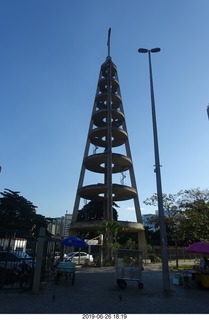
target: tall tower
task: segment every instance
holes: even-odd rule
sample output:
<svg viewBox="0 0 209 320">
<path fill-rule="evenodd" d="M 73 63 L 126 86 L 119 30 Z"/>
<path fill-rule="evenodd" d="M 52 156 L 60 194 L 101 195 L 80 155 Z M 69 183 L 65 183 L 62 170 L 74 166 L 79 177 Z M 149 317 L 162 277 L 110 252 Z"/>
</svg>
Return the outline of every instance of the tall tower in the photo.
<svg viewBox="0 0 209 320">
<path fill-rule="evenodd" d="M 118 76 L 117 69 L 110 56 L 110 35 L 111 29 L 109 29 L 108 36 L 108 55 L 105 62 L 101 66 L 89 128 L 85 150 L 78 185 L 70 230 L 75 232 L 77 231 L 98 230 L 102 221 L 88 221 L 78 222 L 77 218 L 81 198 L 91 201 L 103 201 L 103 220 L 113 221 L 113 202 L 124 201 L 133 199 L 134 203 L 137 222 L 119 221 L 131 232 L 137 232 L 140 247 L 145 247 L 145 239 L 140 207 L 129 142 Z M 98 183 L 84 185 L 84 180 L 87 170 L 96 174 Z M 129 173 L 129 185 L 124 184 L 124 178 Z M 123 177 L 116 184 L 118 174 Z"/>
</svg>

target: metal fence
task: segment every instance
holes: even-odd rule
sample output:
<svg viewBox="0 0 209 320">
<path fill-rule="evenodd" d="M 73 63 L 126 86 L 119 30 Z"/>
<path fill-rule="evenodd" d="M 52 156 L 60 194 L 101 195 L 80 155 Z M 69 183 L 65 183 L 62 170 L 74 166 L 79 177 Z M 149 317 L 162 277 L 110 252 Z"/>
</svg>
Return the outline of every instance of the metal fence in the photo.
<svg viewBox="0 0 209 320">
<path fill-rule="evenodd" d="M 37 237 L 30 237 L 19 232 L 9 231 L 4 232 L 0 232 L 0 289 L 3 288 L 19 288 L 25 290 L 29 290 L 33 287 L 34 271 L 35 266 L 37 259 Z M 48 235 L 44 239 L 44 247 L 41 265 L 41 271 L 40 282 L 46 281 L 49 277 L 50 278 L 53 267 L 55 256 L 56 244 L 56 240 Z"/>
<path fill-rule="evenodd" d="M 200 255 L 196 254 L 191 254 L 187 252 L 186 251 L 186 247 L 181 247 L 169 246 L 168 249 L 168 259 L 171 261 L 177 259 L 186 260 L 190 260 L 199 259 L 200 257 Z M 148 256 L 153 257 L 153 260 L 158 260 L 158 258 L 161 259 L 161 250 L 160 246 L 154 246 L 153 245 L 152 250 L 149 254 L 148 252 Z M 157 261 L 152 261 L 155 262 Z"/>
</svg>

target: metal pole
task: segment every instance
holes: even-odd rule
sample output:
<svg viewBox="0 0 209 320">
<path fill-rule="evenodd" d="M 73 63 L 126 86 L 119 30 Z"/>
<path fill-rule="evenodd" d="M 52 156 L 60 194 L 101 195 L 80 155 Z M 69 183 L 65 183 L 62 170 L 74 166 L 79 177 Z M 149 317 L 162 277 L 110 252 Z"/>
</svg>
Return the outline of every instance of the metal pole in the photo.
<svg viewBox="0 0 209 320">
<path fill-rule="evenodd" d="M 113 210 L 112 177 L 112 90 L 111 86 L 112 76 L 112 61 L 110 55 L 110 40 L 111 28 L 109 28 L 108 35 L 108 55 L 106 59 L 107 63 L 108 70 L 107 71 L 107 121 L 107 143 L 106 147 L 107 155 L 107 168 L 106 166 L 107 171 L 105 177 L 105 183 L 107 186 L 107 195 L 106 193 L 107 198 L 106 205 L 107 215 L 107 219 L 110 223 L 113 219 Z M 111 247 L 113 239 L 112 238 L 112 233 L 109 229 L 108 231 L 107 244 L 107 260 L 111 261 L 112 257 L 112 251 Z"/>
<path fill-rule="evenodd" d="M 45 228 L 43 227 L 41 227 L 39 231 L 39 235 L 37 245 L 36 263 L 35 266 L 33 282 L 32 292 L 34 293 L 38 293 L 40 288 L 41 273 L 43 256 L 45 239 Z"/>
<path fill-rule="evenodd" d="M 157 186 L 158 206 L 158 207 L 160 226 L 161 249 L 162 260 L 163 282 L 163 287 L 164 291 L 170 291 L 169 271 L 168 264 L 167 238 L 165 221 L 164 217 L 163 202 L 162 190 L 161 177 L 160 167 L 159 150 L 158 146 L 157 125 L 156 121 L 155 102 L 154 95 L 153 80 L 152 73 L 151 56 L 151 52 L 152 51 L 148 50 L 149 64 L 150 83 L 151 101 L 152 112 L 153 130 L 154 143 L 155 163 L 156 182 Z"/>
</svg>

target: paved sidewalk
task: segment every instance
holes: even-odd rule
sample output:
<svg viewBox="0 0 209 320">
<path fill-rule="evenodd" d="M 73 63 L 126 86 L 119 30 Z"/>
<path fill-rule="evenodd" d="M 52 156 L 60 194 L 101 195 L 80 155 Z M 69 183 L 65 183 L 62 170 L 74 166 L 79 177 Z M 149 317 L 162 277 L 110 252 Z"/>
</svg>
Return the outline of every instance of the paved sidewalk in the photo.
<svg viewBox="0 0 209 320">
<path fill-rule="evenodd" d="M 106 268 L 80 268 L 76 273 L 76 277 L 74 286 L 72 286 L 71 281 L 60 281 L 57 285 L 53 283 L 49 284 L 36 295 L 29 293 L 4 290 L 0 290 L 0 309 L 2 314 L 78 314 L 89 313 L 93 314 L 100 313 L 106 314 L 109 313 L 114 314 L 118 313 L 135 314 L 209 314 L 209 290 L 200 290 L 196 288 L 185 288 L 181 286 L 172 285 L 173 272 L 170 272 L 171 292 L 169 295 L 164 294 L 162 286 L 162 273 L 160 265 L 145 267 L 145 269 L 142 274 L 142 281 L 144 285 L 144 289 L 139 289 L 137 283 L 129 281 L 126 289 L 121 289 L 117 286 L 115 277 L 114 268 L 110 267 Z"/>
</svg>

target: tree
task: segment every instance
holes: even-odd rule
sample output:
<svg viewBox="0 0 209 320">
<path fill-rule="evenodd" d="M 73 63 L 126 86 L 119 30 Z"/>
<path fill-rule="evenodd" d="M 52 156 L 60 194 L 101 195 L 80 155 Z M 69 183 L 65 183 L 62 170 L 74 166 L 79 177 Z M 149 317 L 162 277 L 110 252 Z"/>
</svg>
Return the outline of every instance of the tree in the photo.
<svg viewBox="0 0 209 320">
<path fill-rule="evenodd" d="M 177 241 L 183 245 L 187 246 L 189 243 L 197 241 L 209 241 L 209 190 L 200 190 L 198 187 L 193 189 L 179 191 L 178 193 L 173 195 L 171 194 L 167 195 L 163 193 L 163 198 L 164 210 L 166 214 L 166 218 L 165 218 L 168 236 L 168 240 L 176 242 Z M 155 194 L 144 201 L 145 204 L 150 205 L 157 205 L 157 194 Z M 156 223 L 158 218 L 156 217 Z"/>
<path fill-rule="evenodd" d="M 177 200 L 179 196 L 178 194 L 168 194 L 163 193 L 163 206 L 165 215 L 166 231 L 167 231 L 168 243 L 171 240 L 176 242 L 176 226 L 178 209 Z M 153 238 L 154 242 L 153 244 L 160 243 L 159 222 L 159 216 L 157 215 L 150 218 L 150 223 L 155 224 L 155 231 L 153 232 L 149 232 L 149 238 Z M 157 206 L 158 201 L 158 197 L 156 192 L 151 197 L 146 199 L 144 202 L 146 205 Z"/>
<path fill-rule="evenodd" d="M 167 216 L 172 216 L 177 210 L 178 205 L 177 204 L 177 200 L 179 196 L 179 194 L 169 194 L 163 193 L 162 198 L 163 196 L 163 205 L 164 211 L 165 211 Z M 153 206 L 157 206 L 158 202 L 158 198 L 157 193 L 154 193 L 151 197 L 146 199 L 144 202 L 146 205 Z"/>
<path fill-rule="evenodd" d="M 118 245 L 118 234 L 123 231 L 125 230 L 123 226 L 117 221 L 111 221 L 103 220 L 102 225 L 99 232 L 103 234 L 106 241 L 105 242 L 109 241 L 108 240 L 108 236 L 111 236 L 109 237 L 113 238 L 113 244 L 115 244 L 114 247 L 117 247 Z"/>
<path fill-rule="evenodd" d="M 87 221 L 100 220 L 104 220 L 104 214 L 103 216 L 104 206 L 103 201 L 90 201 L 88 204 L 84 205 L 84 207 L 80 210 L 78 212 L 77 221 Z M 115 208 L 113 208 L 113 220 L 116 221 L 117 221 L 118 217 L 118 214 Z M 115 203 L 113 203 L 113 206 L 117 207 L 119 206 Z"/>
<path fill-rule="evenodd" d="M 178 203 L 181 208 L 186 208 L 192 204 L 198 201 L 203 201 L 204 203 L 208 203 L 209 201 L 209 191 L 208 189 L 204 189 L 202 190 L 199 188 L 191 188 L 193 189 L 186 190 L 182 190 L 178 192 L 178 198 L 179 196 Z"/>
<path fill-rule="evenodd" d="M 44 216 L 40 215 L 41 214 L 36 214 L 36 209 L 37 207 L 33 205 L 33 203 L 26 199 L 22 196 L 20 196 L 20 192 L 13 191 L 9 189 L 5 189 L 5 191 L 0 193 L 1 196 L 0 201 L 0 227 L 1 231 L 16 231 L 16 233 L 21 233 L 25 235 L 32 235 L 36 234 L 40 227 L 47 227 L 47 222 Z"/>
<path fill-rule="evenodd" d="M 104 238 L 104 242 L 106 246 L 106 252 L 105 254 L 106 258 L 106 262 L 110 262 L 112 260 L 113 256 L 113 249 L 116 249 L 120 247 L 120 245 L 118 241 L 118 233 L 124 230 L 124 227 L 117 221 L 111 221 L 103 220 L 101 227 L 99 231 L 100 234 L 103 234 Z"/>
<path fill-rule="evenodd" d="M 178 201 L 179 207 L 182 213 L 181 216 L 181 231 L 183 235 L 185 243 L 188 245 L 189 244 L 196 241 L 209 241 L 209 190 L 206 189 L 201 191 L 198 187 L 194 189 L 186 190 L 180 190 L 181 197 Z"/>
</svg>

